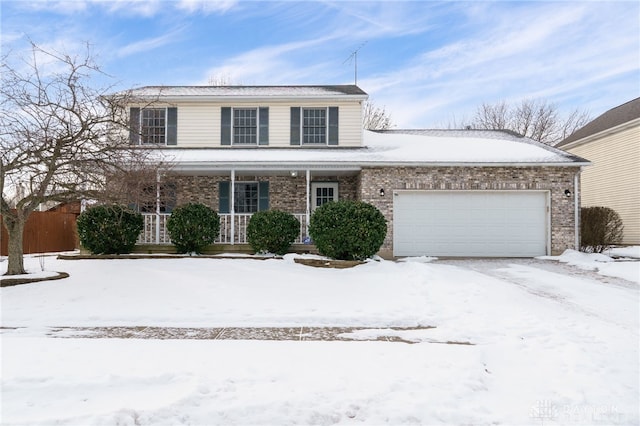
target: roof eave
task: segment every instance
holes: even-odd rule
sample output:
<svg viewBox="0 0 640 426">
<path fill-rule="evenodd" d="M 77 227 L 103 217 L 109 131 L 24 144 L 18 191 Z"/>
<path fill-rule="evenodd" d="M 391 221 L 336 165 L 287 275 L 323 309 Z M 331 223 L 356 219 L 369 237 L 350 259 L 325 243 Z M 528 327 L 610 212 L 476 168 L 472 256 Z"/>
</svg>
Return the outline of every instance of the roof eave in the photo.
<svg viewBox="0 0 640 426">
<path fill-rule="evenodd" d="M 324 170 L 329 169 L 358 171 L 368 167 L 579 167 L 592 165 L 589 161 L 569 162 L 407 162 L 398 161 L 392 162 L 307 162 L 301 161 L 279 162 L 223 162 L 215 163 L 204 161 L 200 162 L 175 162 L 170 169 L 177 171 L 214 170 L 270 170 L 275 171 L 297 169 Z"/>
<path fill-rule="evenodd" d="M 554 146 L 566 151 L 566 150 L 580 146 L 606 137 L 635 127 L 640 127 L 640 117 L 635 119 L 631 120 L 614 127 L 609 128 L 594 134 L 560 145 L 561 144 Z"/>
<path fill-rule="evenodd" d="M 322 94 L 320 95 L 305 95 L 301 96 L 291 95 L 288 96 L 284 95 L 270 96 L 266 95 L 262 96 L 248 95 L 244 96 L 240 95 L 217 96 L 205 95 L 156 95 L 140 95 L 134 98 L 142 102 L 149 101 L 160 103 L 199 102 L 227 102 L 231 101 L 238 102 L 282 102 L 295 100 L 296 102 L 321 101 L 364 101 L 368 99 L 368 95 L 330 94 Z"/>
</svg>

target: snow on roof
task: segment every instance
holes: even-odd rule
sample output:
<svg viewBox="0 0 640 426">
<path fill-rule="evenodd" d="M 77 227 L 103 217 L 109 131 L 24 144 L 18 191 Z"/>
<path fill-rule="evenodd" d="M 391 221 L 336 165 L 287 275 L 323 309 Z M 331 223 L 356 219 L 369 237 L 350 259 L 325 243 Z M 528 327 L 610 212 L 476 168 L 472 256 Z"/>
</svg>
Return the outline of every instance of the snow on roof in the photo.
<svg viewBox="0 0 640 426">
<path fill-rule="evenodd" d="M 142 97 L 154 97 L 158 96 L 162 98 L 185 97 L 200 97 L 204 98 L 229 97 L 243 98 L 282 97 L 339 97 L 350 96 L 367 97 L 367 93 L 355 85 L 319 85 L 315 86 L 147 86 L 133 89 L 130 95 Z"/>
<path fill-rule="evenodd" d="M 454 165 L 589 165 L 588 161 L 576 156 L 531 140 L 502 132 L 454 131 L 421 131 L 417 134 L 413 131 L 398 131 L 382 132 L 364 131 L 364 146 L 360 148 L 295 147 L 289 148 L 206 148 L 162 149 L 168 160 L 173 160 L 178 170 L 182 166 L 212 168 L 246 167 L 255 166 L 259 167 L 326 166 L 359 167 L 364 166 L 405 166 Z"/>
</svg>

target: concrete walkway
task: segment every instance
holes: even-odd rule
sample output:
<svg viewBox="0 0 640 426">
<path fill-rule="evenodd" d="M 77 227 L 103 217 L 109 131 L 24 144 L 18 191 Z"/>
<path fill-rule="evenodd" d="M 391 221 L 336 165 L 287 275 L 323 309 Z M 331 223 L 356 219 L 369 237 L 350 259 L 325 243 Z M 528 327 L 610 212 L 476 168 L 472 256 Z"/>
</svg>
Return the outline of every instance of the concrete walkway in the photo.
<svg viewBox="0 0 640 426">
<path fill-rule="evenodd" d="M 375 341 L 398 342 L 413 344 L 423 342 L 405 339 L 397 334 L 406 331 L 426 330 L 436 328 L 429 326 L 420 326 L 416 327 L 392 327 L 378 328 L 356 327 L 262 327 L 258 328 L 246 327 L 208 328 L 149 327 L 64 327 L 52 328 L 47 335 L 56 338 L 88 338 L 149 339 L 167 340 L 174 339 L 209 340 L 250 340 L 281 341 Z M 375 337 L 369 338 L 359 336 L 353 333 L 363 330 L 375 331 Z M 440 341 L 428 340 L 429 343 L 472 345 L 468 342 Z"/>
</svg>

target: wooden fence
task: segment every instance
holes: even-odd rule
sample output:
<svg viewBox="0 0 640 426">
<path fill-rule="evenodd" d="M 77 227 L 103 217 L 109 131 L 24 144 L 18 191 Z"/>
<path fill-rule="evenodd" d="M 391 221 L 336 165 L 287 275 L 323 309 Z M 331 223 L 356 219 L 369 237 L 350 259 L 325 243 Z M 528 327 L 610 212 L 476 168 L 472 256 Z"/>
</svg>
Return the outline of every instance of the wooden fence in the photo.
<svg viewBox="0 0 640 426">
<path fill-rule="evenodd" d="M 79 247 L 76 226 L 76 222 L 77 214 L 73 213 L 53 211 L 47 211 L 45 212 L 35 212 L 31 213 L 26 223 L 23 238 L 23 249 L 25 254 L 32 253 L 40 253 L 66 251 L 73 250 Z M 0 255 L 4 256 L 8 256 L 8 237 L 7 232 L 3 224 L 0 228 Z M 0 225 L 2 222 L 2 217 L 0 217 Z"/>
</svg>

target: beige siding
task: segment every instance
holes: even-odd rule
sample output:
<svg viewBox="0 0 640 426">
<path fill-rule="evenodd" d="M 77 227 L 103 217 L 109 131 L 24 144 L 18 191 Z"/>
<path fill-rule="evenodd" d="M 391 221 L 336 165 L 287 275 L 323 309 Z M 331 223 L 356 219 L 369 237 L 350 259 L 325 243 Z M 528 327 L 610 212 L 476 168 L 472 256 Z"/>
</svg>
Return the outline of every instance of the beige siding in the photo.
<svg viewBox="0 0 640 426">
<path fill-rule="evenodd" d="M 211 147 L 220 143 L 220 107 L 209 104 L 180 104 L 178 107 L 178 122 L 177 126 L 178 134 L 178 147 Z"/>
<path fill-rule="evenodd" d="M 178 147 L 220 147 L 220 126 L 221 107 L 225 106 L 238 107 L 269 107 L 269 147 L 290 147 L 290 107 L 294 106 L 305 107 L 320 107 L 339 106 L 339 147 L 356 147 L 362 145 L 361 108 L 360 102 L 330 102 L 298 103 L 282 103 L 258 104 L 254 103 L 236 103 L 225 105 L 209 103 L 185 103 L 176 105 L 178 109 Z"/>
<path fill-rule="evenodd" d="M 605 206 L 614 209 L 622 218 L 624 225 L 624 244 L 640 244 L 640 127 L 635 127 L 568 149 L 572 153 L 592 161 L 592 166 L 586 167 L 581 174 L 582 192 L 582 205 L 586 207 L 591 206 Z"/>
</svg>

